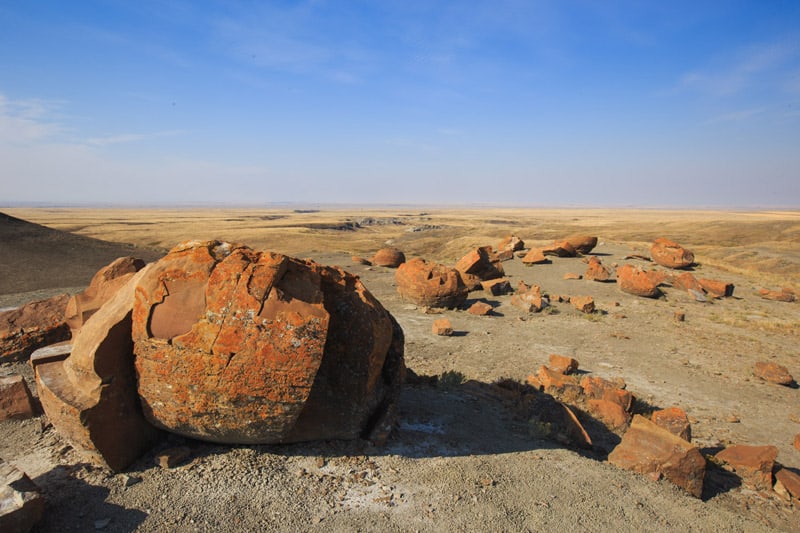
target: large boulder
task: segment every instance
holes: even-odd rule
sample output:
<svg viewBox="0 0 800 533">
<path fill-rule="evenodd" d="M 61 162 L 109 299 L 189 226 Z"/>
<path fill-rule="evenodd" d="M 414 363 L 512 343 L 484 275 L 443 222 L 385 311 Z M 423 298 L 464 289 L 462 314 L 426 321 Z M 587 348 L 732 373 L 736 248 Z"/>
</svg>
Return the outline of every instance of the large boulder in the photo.
<svg viewBox="0 0 800 533">
<path fill-rule="evenodd" d="M 504 270 L 500 262 L 495 256 L 490 246 L 473 249 L 455 264 L 455 269 L 458 270 L 467 287 L 471 290 L 475 290 L 481 287 L 481 282 L 487 280 L 504 277 Z"/>
<path fill-rule="evenodd" d="M 597 244 L 598 238 L 594 236 L 582 235 L 572 235 L 563 240 L 572 246 L 577 253 L 583 254 L 587 254 L 591 252 Z"/>
<path fill-rule="evenodd" d="M 657 298 L 661 294 L 658 288 L 658 280 L 651 276 L 646 272 L 639 268 L 630 264 L 625 264 L 617 268 L 617 283 L 619 288 L 624 292 L 638 296 L 644 297 Z"/>
<path fill-rule="evenodd" d="M 37 349 L 44 346 L 70 339 L 70 331 L 64 319 L 65 310 L 70 297 L 66 293 L 45 300 L 35 301 L 18 308 L 0 312 L 0 362 L 16 361 L 27 359 Z"/>
<path fill-rule="evenodd" d="M 694 254 L 677 243 L 665 238 L 657 238 L 651 247 L 650 252 L 652 260 L 662 266 L 670 268 L 685 268 L 691 266 L 694 262 Z"/>
<path fill-rule="evenodd" d="M 87 454 L 91 460 L 116 471 L 123 470 L 156 442 L 160 433 L 144 419 L 136 389 L 131 332 L 131 317 L 137 283 L 148 271 L 147 267 L 135 275 L 84 323 L 72 344 L 43 348 L 34 353 L 31 359 L 34 369 L 40 400 L 47 416 L 59 433 Z"/>
<path fill-rule="evenodd" d="M 608 461 L 615 466 L 643 474 L 663 477 L 695 496 L 699 498 L 702 494 L 706 463 L 698 448 L 645 418 L 639 415 L 635 415 L 630 427 L 623 437 L 619 445 L 609 454 Z"/>
<path fill-rule="evenodd" d="M 74 338 L 80 328 L 86 321 L 93 314 L 121 288 L 135 273 L 143 268 L 145 264 L 143 260 L 132 257 L 120 257 L 98 271 L 93 277 L 88 287 L 83 291 L 72 296 L 67 304 L 65 312 L 65 318 Z"/>
<path fill-rule="evenodd" d="M 405 300 L 411 301 L 418 305 L 451 308 L 461 306 L 466 300 L 468 293 L 468 289 L 464 283 L 460 274 L 457 270 L 438 263 L 429 262 L 423 259 L 415 258 L 401 265 L 395 274 L 399 296 Z"/>
<path fill-rule="evenodd" d="M 396 321 L 353 275 L 339 269 L 268 252 L 256 252 L 245 246 L 214 241 L 182 243 L 154 265 L 138 282 L 132 328 L 138 389 L 146 418 L 157 427 L 202 440 L 226 443 L 274 443 L 324 439 L 370 438 L 394 413 L 403 374 L 403 333 Z"/>
<path fill-rule="evenodd" d="M 378 250 L 371 259 L 370 262 L 374 265 L 391 268 L 397 268 L 406 261 L 404 253 L 398 249 L 393 247 L 386 247 Z"/>
</svg>

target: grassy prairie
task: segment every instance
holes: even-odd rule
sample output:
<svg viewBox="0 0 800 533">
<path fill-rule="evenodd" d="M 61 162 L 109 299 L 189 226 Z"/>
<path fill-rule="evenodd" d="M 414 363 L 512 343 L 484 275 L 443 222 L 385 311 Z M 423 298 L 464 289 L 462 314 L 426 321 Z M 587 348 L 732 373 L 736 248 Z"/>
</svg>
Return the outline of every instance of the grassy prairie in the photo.
<svg viewBox="0 0 800 533">
<path fill-rule="evenodd" d="M 388 242 L 411 254 L 452 263 L 473 246 L 491 244 L 511 232 L 531 243 L 544 243 L 571 233 L 590 233 L 605 241 L 623 243 L 644 252 L 655 237 L 668 237 L 693 250 L 700 262 L 733 272 L 754 275 L 765 284 L 800 286 L 800 210 L 764 211 L 712 210 L 487 208 L 365 207 L 361 206 L 312 209 L 266 208 L 164 208 L 154 209 L 44 208 L 5 208 L 8 214 L 51 227 L 95 238 L 165 250 L 186 239 L 219 239 L 241 242 L 255 248 L 272 250 L 293 255 L 310 255 L 321 252 L 340 252 L 368 256 Z"/>
</svg>

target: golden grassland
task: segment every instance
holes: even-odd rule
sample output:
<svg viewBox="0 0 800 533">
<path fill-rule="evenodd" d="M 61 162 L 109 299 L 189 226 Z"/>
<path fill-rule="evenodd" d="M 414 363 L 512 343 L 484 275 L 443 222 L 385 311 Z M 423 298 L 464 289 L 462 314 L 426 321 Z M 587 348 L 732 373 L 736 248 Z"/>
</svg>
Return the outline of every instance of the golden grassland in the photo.
<svg viewBox="0 0 800 533">
<path fill-rule="evenodd" d="M 493 244 L 512 232 L 531 244 L 545 243 L 572 233 L 596 234 L 601 240 L 629 244 L 633 250 L 645 253 L 652 239 L 663 236 L 677 241 L 694 251 L 700 262 L 733 272 L 754 276 L 765 284 L 799 286 L 800 282 L 800 210 L 695 210 L 580 208 L 485 208 L 371 207 L 350 207 L 323 207 L 314 209 L 268 208 L 3 208 L 10 215 L 58 229 L 105 240 L 128 243 L 143 247 L 167 249 L 184 240 L 218 239 L 244 243 L 252 247 L 303 256 L 327 252 L 342 252 L 369 257 L 379 247 L 392 243 L 410 255 L 417 255 L 445 262 L 453 262 L 474 246 Z"/>
</svg>

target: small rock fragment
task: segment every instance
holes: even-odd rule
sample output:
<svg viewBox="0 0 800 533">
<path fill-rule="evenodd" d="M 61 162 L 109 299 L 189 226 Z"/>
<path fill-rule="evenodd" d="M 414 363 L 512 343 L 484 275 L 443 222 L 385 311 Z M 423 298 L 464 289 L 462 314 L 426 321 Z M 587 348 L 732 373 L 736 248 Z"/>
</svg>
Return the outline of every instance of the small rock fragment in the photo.
<svg viewBox="0 0 800 533">
<path fill-rule="evenodd" d="M 489 280 L 481 282 L 481 286 L 486 293 L 492 296 L 500 296 L 512 292 L 513 290 L 509 281 L 507 278 L 499 278 L 497 279 Z"/>
<path fill-rule="evenodd" d="M 550 262 L 544 254 L 541 249 L 537 248 L 531 248 L 522 258 L 522 262 L 526 265 L 544 264 Z"/>
<path fill-rule="evenodd" d="M 678 407 L 671 407 L 666 409 L 654 411 L 650 419 L 657 425 L 667 430 L 690 443 L 691 441 L 691 425 L 685 411 Z"/>
<path fill-rule="evenodd" d="M 13 533 L 30 531 L 41 519 L 45 508 L 45 501 L 38 488 L 25 473 L 10 464 L 0 460 L 0 531 Z"/>
<path fill-rule="evenodd" d="M 774 301 L 785 302 L 789 303 L 794 302 L 796 298 L 794 294 L 786 292 L 780 291 L 772 291 L 765 288 L 759 289 L 759 294 L 761 298 Z"/>
<path fill-rule="evenodd" d="M 443 336 L 453 336 L 453 328 L 451 323 L 449 319 L 445 318 L 441 318 L 434 321 L 432 328 L 432 332 L 436 335 Z"/>
<path fill-rule="evenodd" d="M 473 315 L 481 316 L 485 316 L 491 314 L 493 307 L 489 304 L 485 302 L 478 301 L 468 308 L 467 312 Z"/>
<path fill-rule="evenodd" d="M 755 363 L 754 375 L 766 381 L 777 384 L 787 386 L 794 384 L 794 377 L 789 373 L 787 368 L 774 362 L 765 362 L 761 361 Z"/>
<path fill-rule="evenodd" d="M 679 310 L 674 312 L 674 320 L 678 322 L 682 322 L 685 321 L 685 312 Z"/>
<path fill-rule="evenodd" d="M 796 500 L 800 500 L 800 475 L 782 466 L 775 474 L 776 486 L 780 483 L 783 488 L 788 494 L 792 498 Z"/>
<path fill-rule="evenodd" d="M 587 280 L 600 281 L 609 281 L 611 278 L 611 271 L 601 263 L 600 259 L 595 256 L 590 256 L 588 262 L 588 266 L 584 276 Z"/>
<path fill-rule="evenodd" d="M 595 310 L 595 303 L 592 296 L 571 296 L 570 301 L 571 305 L 576 309 L 584 313 L 589 314 L 593 313 Z"/>
<path fill-rule="evenodd" d="M 558 372 L 566 375 L 573 374 L 578 370 L 579 364 L 577 360 L 573 358 L 556 354 L 550 354 L 548 358 L 548 367 L 555 372 Z"/>
<path fill-rule="evenodd" d="M 186 446 L 178 446 L 176 447 L 168 448 L 160 453 L 156 458 L 157 461 L 160 467 L 165 469 L 172 468 L 179 466 L 187 460 L 191 454 L 191 449 Z"/>
<path fill-rule="evenodd" d="M 18 419 L 26 419 L 34 416 L 34 408 L 32 395 L 23 377 L 18 374 L 14 374 L 0 378 L 0 420 L 4 420 L 13 418 Z"/>
<path fill-rule="evenodd" d="M 582 275 L 576 273 L 570 272 L 563 274 L 563 279 L 566 280 L 580 280 L 582 279 Z"/>
</svg>

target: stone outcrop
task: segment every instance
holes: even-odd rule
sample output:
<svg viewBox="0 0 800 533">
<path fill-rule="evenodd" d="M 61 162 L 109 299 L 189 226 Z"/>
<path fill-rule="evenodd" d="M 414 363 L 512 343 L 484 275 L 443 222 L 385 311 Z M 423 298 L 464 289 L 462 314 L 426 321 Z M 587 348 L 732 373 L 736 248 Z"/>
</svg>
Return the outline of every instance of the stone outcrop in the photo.
<svg viewBox="0 0 800 533">
<path fill-rule="evenodd" d="M 564 239 L 578 254 L 588 254 L 596 247 L 598 240 L 596 236 L 580 235 L 571 235 Z"/>
<path fill-rule="evenodd" d="M 766 362 L 760 361 L 755 363 L 754 370 L 754 375 L 766 381 L 780 385 L 789 386 L 794 383 L 794 379 L 785 366 L 772 362 Z"/>
<path fill-rule="evenodd" d="M 630 264 L 624 264 L 617 269 L 617 283 L 621 291 L 641 297 L 657 298 L 661 294 L 658 288 L 658 283 L 648 276 L 646 272 L 637 267 Z"/>
<path fill-rule="evenodd" d="M 25 473 L 10 464 L 0 460 L 0 531 L 7 533 L 28 533 L 41 519 L 45 509 L 45 500 L 39 489 Z"/>
<path fill-rule="evenodd" d="M 103 306 L 86 321 L 71 345 L 40 349 L 32 357 L 39 397 L 45 412 L 59 433 L 89 455 L 90 459 L 115 471 L 123 470 L 156 441 L 160 433 L 144 418 L 136 389 L 131 332 L 131 317 L 137 283 L 148 270 L 147 266 L 135 275 Z"/>
<path fill-rule="evenodd" d="M 635 415 L 630 426 L 619 445 L 609 454 L 608 461 L 615 466 L 643 474 L 665 478 L 694 496 L 699 498 L 702 494 L 706 463 L 698 448 L 641 416 Z"/>
<path fill-rule="evenodd" d="M 520 282 L 517 291 L 512 297 L 511 304 L 521 309 L 526 312 L 539 312 L 549 304 L 548 300 L 542 295 L 540 287 L 536 285 L 529 286 L 523 282 Z"/>
<path fill-rule="evenodd" d="M 714 456 L 717 461 L 722 463 L 723 467 L 739 476 L 744 486 L 756 490 L 772 490 L 773 478 L 772 472 L 778 452 L 776 446 L 763 446 L 733 445 L 719 452 Z"/>
<path fill-rule="evenodd" d="M 49 299 L 32 302 L 15 309 L 0 312 L 0 362 L 15 361 L 27 359 L 38 348 L 70 339 L 70 331 L 64 319 L 65 310 L 70 297 L 66 293 Z"/>
<path fill-rule="evenodd" d="M 384 267 L 393 268 L 397 268 L 406 261 L 404 253 L 398 249 L 393 247 L 386 247 L 378 250 L 370 260 L 371 264 Z"/>
<path fill-rule="evenodd" d="M 127 283 L 130 278 L 146 264 L 143 260 L 132 257 L 121 257 L 99 270 L 93 277 L 88 287 L 83 291 L 72 296 L 66 306 L 65 315 L 67 324 L 70 328 L 73 338 L 80 328 L 86 321 L 93 314 L 107 301 L 112 297 L 114 293 Z"/>
<path fill-rule="evenodd" d="M 455 264 L 455 268 L 460 274 L 465 284 L 469 290 L 475 290 L 481 287 L 482 281 L 504 277 L 504 271 L 500 261 L 494 257 L 491 247 L 480 247 L 471 251 L 463 257 Z"/>
<path fill-rule="evenodd" d="M 611 280 L 612 274 L 610 270 L 606 266 L 602 264 L 601 260 L 595 256 L 589 256 L 587 269 L 583 277 L 588 280 L 599 281 L 607 281 Z"/>
<path fill-rule="evenodd" d="M 441 318 L 434 321 L 432 327 L 432 333 L 439 336 L 452 336 L 454 332 L 452 325 L 449 319 L 445 318 Z"/>
<path fill-rule="evenodd" d="M 654 411 L 651 416 L 651 420 L 657 425 L 667 430 L 685 440 L 691 443 L 691 424 L 685 411 L 678 407 L 671 407 L 666 409 Z"/>
<path fill-rule="evenodd" d="M 452 308 L 460 306 L 465 302 L 468 294 L 468 289 L 462 280 L 460 273 L 456 270 L 441 264 L 430 262 L 417 258 L 404 263 L 397 269 L 395 276 L 398 292 L 403 299 L 423 306 Z"/>
<path fill-rule="evenodd" d="M 147 270 L 137 284 L 132 327 L 138 388 L 146 419 L 156 426 L 189 437 L 221 443 L 270 443 L 366 437 L 394 412 L 404 370 L 402 329 L 356 277 L 339 269 L 268 252 L 256 252 L 242 245 L 214 242 L 184 242 Z"/>
<path fill-rule="evenodd" d="M 23 377 L 17 373 L 12 375 L 0 377 L 0 420 L 12 419 L 25 419 L 33 417 L 35 412 L 32 395 Z"/>
<path fill-rule="evenodd" d="M 662 266 L 679 269 L 691 266 L 694 262 L 694 254 L 677 243 L 665 238 L 657 238 L 651 247 L 650 252 L 653 261 Z"/>
</svg>

